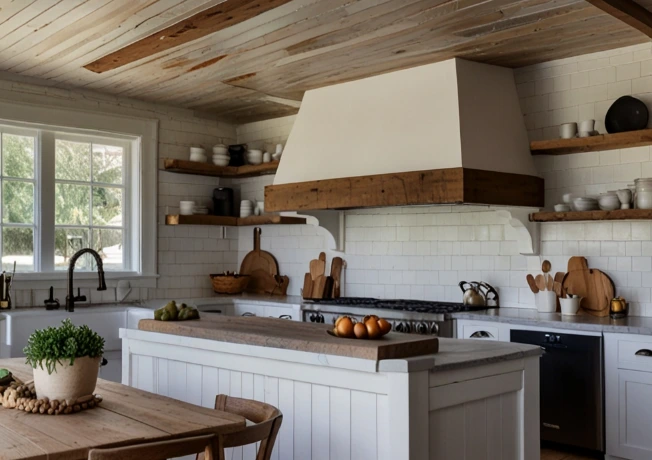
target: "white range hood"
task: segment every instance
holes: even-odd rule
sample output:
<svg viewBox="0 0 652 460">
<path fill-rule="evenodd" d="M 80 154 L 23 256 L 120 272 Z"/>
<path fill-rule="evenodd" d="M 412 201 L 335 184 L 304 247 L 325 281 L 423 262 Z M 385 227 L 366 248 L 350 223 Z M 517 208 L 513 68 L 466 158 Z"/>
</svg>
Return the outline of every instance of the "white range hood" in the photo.
<svg viewBox="0 0 652 460">
<path fill-rule="evenodd" d="M 476 203 L 527 206 L 543 206 L 543 180 L 537 177 L 511 69 L 476 63 L 459 59 L 451 60 L 308 91 L 305 95 L 272 186 L 266 189 L 266 209 L 274 210 L 340 209 L 371 206 L 452 203 Z M 350 190 L 350 200 L 341 196 Z M 397 193 L 406 195 L 404 200 L 396 197 Z M 414 184 L 400 187 L 406 181 Z"/>
</svg>

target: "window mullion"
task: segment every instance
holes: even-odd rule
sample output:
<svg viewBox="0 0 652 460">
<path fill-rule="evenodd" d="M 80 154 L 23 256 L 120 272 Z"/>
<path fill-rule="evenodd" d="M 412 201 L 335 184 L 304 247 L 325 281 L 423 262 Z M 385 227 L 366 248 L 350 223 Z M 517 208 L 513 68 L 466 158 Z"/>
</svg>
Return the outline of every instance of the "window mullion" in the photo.
<svg viewBox="0 0 652 460">
<path fill-rule="evenodd" d="M 55 236 L 55 133 L 50 131 L 41 131 L 40 142 L 40 146 L 37 156 L 39 180 L 37 182 L 39 186 L 38 194 L 38 214 L 37 219 L 40 251 L 37 252 L 40 256 L 39 261 L 39 270 L 43 272 L 54 272 Z"/>
</svg>

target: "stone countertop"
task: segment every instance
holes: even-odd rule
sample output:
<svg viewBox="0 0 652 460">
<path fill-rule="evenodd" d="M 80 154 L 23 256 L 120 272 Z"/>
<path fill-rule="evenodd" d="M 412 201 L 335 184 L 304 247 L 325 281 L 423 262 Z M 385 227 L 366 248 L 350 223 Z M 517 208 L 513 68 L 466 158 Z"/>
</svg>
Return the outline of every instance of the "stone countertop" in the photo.
<svg viewBox="0 0 652 460">
<path fill-rule="evenodd" d="M 563 316 L 559 313 L 540 313 L 534 309 L 506 308 L 498 308 L 484 311 L 456 313 L 452 315 L 455 319 L 461 319 L 483 321 L 490 321 L 509 324 L 581 331 L 631 334 L 652 335 L 652 318 L 631 316 L 621 319 L 612 319 L 608 316 L 600 318 L 588 315 Z"/>
<path fill-rule="evenodd" d="M 436 372 L 440 372 L 474 367 L 519 359 L 538 356 L 542 354 L 542 349 L 538 346 L 507 342 L 489 341 L 483 341 L 468 339 L 439 338 L 439 353 L 426 357 L 417 357 L 400 360 L 388 360 L 379 362 L 379 371 L 396 372 L 411 372 L 428 369 Z"/>
</svg>

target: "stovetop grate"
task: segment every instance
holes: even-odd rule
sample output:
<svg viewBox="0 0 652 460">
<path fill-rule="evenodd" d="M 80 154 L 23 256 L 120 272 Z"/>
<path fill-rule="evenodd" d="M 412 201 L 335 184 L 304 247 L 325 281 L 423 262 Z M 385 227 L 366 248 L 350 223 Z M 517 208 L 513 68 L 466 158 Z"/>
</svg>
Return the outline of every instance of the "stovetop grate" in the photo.
<svg viewBox="0 0 652 460">
<path fill-rule="evenodd" d="M 380 299 L 360 297 L 342 297 L 335 299 L 326 299 L 313 302 L 316 304 L 323 305 L 332 305 L 347 306 L 365 308 L 375 308 L 404 311 L 422 313 L 450 313 L 472 311 L 483 310 L 494 307 L 480 306 L 471 306 L 453 302 L 426 301 L 402 299 Z"/>
</svg>

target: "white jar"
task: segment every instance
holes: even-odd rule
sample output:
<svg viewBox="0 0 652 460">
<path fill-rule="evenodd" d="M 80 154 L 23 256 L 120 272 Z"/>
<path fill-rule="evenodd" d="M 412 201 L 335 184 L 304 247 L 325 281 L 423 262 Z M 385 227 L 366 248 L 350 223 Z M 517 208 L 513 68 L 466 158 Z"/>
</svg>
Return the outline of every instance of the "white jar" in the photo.
<svg viewBox="0 0 652 460">
<path fill-rule="evenodd" d="M 635 204 L 637 209 L 652 209 L 652 178 L 640 178 L 635 180 L 636 194 Z"/>
</svg>

